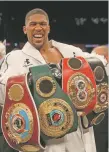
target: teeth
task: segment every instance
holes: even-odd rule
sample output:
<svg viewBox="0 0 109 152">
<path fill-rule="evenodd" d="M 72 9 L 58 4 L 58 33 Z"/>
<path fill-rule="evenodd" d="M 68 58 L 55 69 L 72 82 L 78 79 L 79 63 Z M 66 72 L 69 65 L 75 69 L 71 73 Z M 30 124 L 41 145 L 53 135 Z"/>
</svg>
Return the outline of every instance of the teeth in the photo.
<svg viewBox="0 0 109 152">
<path fill-rule="evenodd" d="M 42 38 L 42 35 L 34 35 L 35 38 Z"/>
</svg>

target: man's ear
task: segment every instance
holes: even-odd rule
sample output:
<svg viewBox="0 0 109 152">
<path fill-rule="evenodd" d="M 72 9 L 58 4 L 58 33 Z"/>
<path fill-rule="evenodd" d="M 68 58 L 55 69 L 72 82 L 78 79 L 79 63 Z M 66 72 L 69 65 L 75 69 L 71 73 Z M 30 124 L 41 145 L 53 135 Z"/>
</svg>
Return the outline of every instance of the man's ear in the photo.
<svg viewBox="0 0 109 152">
<path fill-rule="evenodd" d="M 27 34 L 26 27 L 27 26 L 23 26 L 23 30 L 24 34 Z"/>
</svg>

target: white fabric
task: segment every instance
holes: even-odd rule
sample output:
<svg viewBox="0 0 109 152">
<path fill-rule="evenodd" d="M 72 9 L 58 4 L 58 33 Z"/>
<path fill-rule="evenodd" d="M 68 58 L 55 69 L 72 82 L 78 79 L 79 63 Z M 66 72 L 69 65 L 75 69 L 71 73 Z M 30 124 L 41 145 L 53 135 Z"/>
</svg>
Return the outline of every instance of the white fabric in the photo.
<svg viewBox="0 0 109 152">
<path fill-rule="evenodd" d="M 37 50 L 32 46 L 31 46 L 29 42 L 27 42 L 23 48 L 22 50 L 18 50 L 10 52 L 6 57 L 1 69 L 1 74 L 2 76 L 0 78 L 0 103 L 3 104 L 4 104 L 5 98 L 5 86 L 7 79 L 11 76 L 22 74 L 28 72 L 29 67 L 34 66 L 35 66 L 46 63 L 44 59 L 41 55 L 39 51 Z M 79 119 L 79 126 L 77 131 L 66 135 L 65 137 L 58 139 L 53 140 L 55 139 L 49 141 L 46 149 L 44 152 L 87 152 L 96 152 L 95 140 L 94 137 L 93 129 L 92 127 L 88 129 L 88 130 L 85 134 L 80 121 Z M 90 55 L 90 54 L 82 52 L 83 51 L 79 48 L 69 45 L 57 42 L 53 40 L 52 41 L 52 45 L 56 47 L 61 53 L 64 57 L 68 57 L 81 56 L 85 57 L 91 56 L 95 56 L 95 54 Z M 104 64 L 106 64 L 105 63 L 104 59 L 102 59 Z M 27 64 L 26 60 L 26 58 L 29 62 Z"/>
<path fill-rule="evenodd" d="M 6 49 L 5 45 L 1 42 L 0 43 L 0 56 L 3 57 L 4 57 L 5 54 L 6 56 Z"/>
<path fill-rule="evenodd" d="M 0 61 L 0 67 L 2 63 L 4 59 L 4 58 L 1 58 Z"/>
</svg>

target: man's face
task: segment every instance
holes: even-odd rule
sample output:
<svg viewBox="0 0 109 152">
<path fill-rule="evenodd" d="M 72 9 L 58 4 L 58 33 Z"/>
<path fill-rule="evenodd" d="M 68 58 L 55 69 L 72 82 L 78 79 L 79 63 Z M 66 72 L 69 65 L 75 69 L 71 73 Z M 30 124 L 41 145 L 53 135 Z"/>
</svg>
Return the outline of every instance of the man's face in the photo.
<svg viewBox="0 0 109 152">
<path fill-rule="evenodd" d="M 37 49 L 39 50 L 47 41 L 48 39 L 48 34 L 50 30 L 50 28 L 48 22 L 46 18 L 47 17 L 41 14 L 35 14 L 29 17 L 27 23 L 26 22 L 26 26 L 23 27 L 23 30 L 25 34 L 27 34 L 28 41 Z"/>
</svg>

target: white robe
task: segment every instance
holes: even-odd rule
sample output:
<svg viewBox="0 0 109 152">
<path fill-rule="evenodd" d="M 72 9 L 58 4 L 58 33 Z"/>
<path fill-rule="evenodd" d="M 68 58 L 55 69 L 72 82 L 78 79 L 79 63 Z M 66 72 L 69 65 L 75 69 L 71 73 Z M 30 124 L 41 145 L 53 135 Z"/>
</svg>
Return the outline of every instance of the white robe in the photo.
<svg viewBox="0 0 109 152">
<path fill-rule="evenodd" d="M 2 76 L 0 78 L 0 103 L 3 104 L 4 104 L 5 98 L 5 86 L 7 79 L 11 76 L 27 73 L 29 69 L 29 67 L 38 65 L 46 63 L 44 59 L 41 55 L 39 51 L 34 48 L 28 41 L 23 48 L 24 49 L 20 50 L 13 51 L 8 54 L 7 55 L 3 64 L 2 65 L 1 72 L 0 72 Z M 79 120 L 79 125 L 77 131 L 66 135 L 62 138 L 58 139 L 53 139 L 49 141 L 48 142 L 46 149 L 45 148 L 44 152 L 96 152 L 96 148 L 94 136 L 93 127 L 88 128 L 90 129 L 84 130 L 81 125 L 80 118 Z M 91 54 L 83 52 L 82 51 L 80 48 L 74 46 L 61 43 L 51 40 L 53 46 L 54 46 L 60 51 L 63 56 L 64 57 L 68 57 L 81 56 L 86 57 L 91 56 L 95 56 L 95 55 L 100 59 L 101 59 L 104 65 L 107 63 L 103 56 L 98 55 L 94 54 Z M 25 62 L 27 58 L 29 62 Z"/>
</svg>

